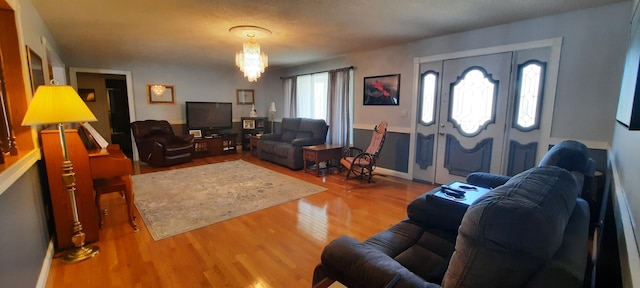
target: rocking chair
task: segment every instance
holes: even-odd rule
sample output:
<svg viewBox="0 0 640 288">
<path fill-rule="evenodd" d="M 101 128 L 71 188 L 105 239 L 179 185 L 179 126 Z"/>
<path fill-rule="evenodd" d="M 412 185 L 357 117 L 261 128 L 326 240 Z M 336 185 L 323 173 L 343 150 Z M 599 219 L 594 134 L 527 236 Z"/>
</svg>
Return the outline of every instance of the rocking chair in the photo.
<svg viewBox="0 0 640 288">
<path fill-rule="evenodd" d="M 369 147 L 364 152 L 361 148 L 351 147 L 348 148 L 340 162 L 348 171 L 346 177 L 347 181 L 352 174 L 354 177 L 364 179 L 366 176 L 368 179 L 368 183 L 371 183 L 371 179 L 373 175 L 373 171 L 376 166 L 376 161 L 379 155 L 385 140 L 387 132 L 387 121 L 383 121 L 375 127 L 373 133 Z"/>
</svg>

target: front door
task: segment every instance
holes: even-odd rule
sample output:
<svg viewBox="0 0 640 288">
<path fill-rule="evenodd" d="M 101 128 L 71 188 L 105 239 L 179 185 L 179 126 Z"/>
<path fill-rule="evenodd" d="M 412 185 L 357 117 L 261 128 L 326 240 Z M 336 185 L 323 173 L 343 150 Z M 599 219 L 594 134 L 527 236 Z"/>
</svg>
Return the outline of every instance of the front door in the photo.
<svg viewBox="0 0 640 288">
<path fill-rule="evenodd" d="M 512 52 L 448 60 L 444 61 L 442 71 L 442 87 L 440 95 L 440 108 L 438 121 L 437 154 L 435 166 L 435 183 L 448 183 L 455 180 L 462 182 L 469 173 L 479 171 L 497 173 L 502 171 L 502 160 L 509 93 L 511 70 Z"/>
<path fill-rule="evenodd" d="M 543 137 L 542 114 L 549 119 L 553 107 L 553 97 L 547 99 L 544 93 L 553 93 L 553 85 L 546 87 L 545 83 L 554 83 L 557 73 L 547 73 L 547 66 L 553 53 L 551 46 L 538 46 L 499 53 L 468 57 L 420 62 L 418 68 L 418 102 L 415 135 L 415 161 L 413 167 L 413 180 L 444 184 L 456 180 L 464 180 L 469 173 L 478 171 L 514 175 L 535 165 L 538 154 L 546 149 L 539 144 Z"/>
</svg>

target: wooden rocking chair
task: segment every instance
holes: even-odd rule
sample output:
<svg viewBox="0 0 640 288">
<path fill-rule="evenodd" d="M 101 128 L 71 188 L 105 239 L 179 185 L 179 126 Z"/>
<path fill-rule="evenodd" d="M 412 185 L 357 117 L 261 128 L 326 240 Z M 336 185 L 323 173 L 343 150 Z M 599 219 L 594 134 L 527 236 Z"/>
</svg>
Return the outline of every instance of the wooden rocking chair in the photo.
<svg viewBox="0 0 640 288">
<path fill-rule="evenodd" d="M 383 121 L 375 127 L 373 133 L 369 147 L 364 152 L 361 148 L 351 147 L 348 148 L 340 162 L 348 171 L 346 177 L 347 181 L 352 174 L 356 178 L 364 179 L 366 176 L 368 179 L 368 183 L 371 183 L 371 179 L 376 165 L 376 161 L 379 155 L 385 140 L 387 132 L 387 121 Z"/>
</svg>

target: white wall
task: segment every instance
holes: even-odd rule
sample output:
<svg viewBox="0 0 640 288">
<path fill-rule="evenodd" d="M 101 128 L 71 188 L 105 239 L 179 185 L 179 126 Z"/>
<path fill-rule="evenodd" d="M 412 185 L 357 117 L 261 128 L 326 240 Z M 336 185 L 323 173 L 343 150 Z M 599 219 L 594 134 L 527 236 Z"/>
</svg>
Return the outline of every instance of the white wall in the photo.
<svg viewBox="0 0 640 288">
<path fill-rule="evenodd" d="M 254 89 L 256 106 L 259 116 L 267 116 L 268 106 L 271 102 L 276 100 L 274 95 L 271 91 L 276 89 L 272 85 L 281 86 L 278 76 L 271 74 L 276 79 L 269 82 L 267 73 L 253 83 L 248 82 L 239 71 L 237 67 L 217 67 L 189 66 L 170 63 L 157 63 L 133 61 L 124 63 L 96 64 L 89 61 L 75 62 L 71 58 L 69 66 L 73 67 L 107 69 L 131 71 L 132 76 L 135 113 L 136 118 L 131 120 L 161 119 L 166 120 L 173 124 L 179 124 L 186 123 L 185 110 L 185 101 L 194 101 L 229 102 L 234 103 L 233 110 L 234 121 L 239 121 L 240 117 L 248 117 L 251 109 L 251 105 L 236 105 L 236 89 Z M 174 85 L 176 104 L 149 104 L 146 88 L 146 84 L 159 84 Z"/>
<path fill-rule="evenodd" d="M 392 131 L 407 131 L 411 126 L 412 117 L 401 117 L 403 111 L 411 112 L 415 108 L 411 106 L 413 74 L 413 59 L 419 57 L 557 37 L 563 37 L 563 43 L 552 133 L 552 137 L 567 138 L 608 143 L 612 136 L 613 130 L 610 124 L 614 118 L 625 48 L 630 1 L 616 4 L 453 34 L 380 49 L 349 54 L 325 61 L 281 69 L 269 67 L 257 83 L 248 83 L 236 67 L 205 67 L 183 66 L 178 64 L 133 62 L 119 63 L 100 63 L 100 59 L 69 60 L 68 66 L 132 71 L 137 119 L 166 119 L 173 123 L 184 123 L 184 101 L 230 101 L 235 103 L 235 89 L 256 89 L 256 108 L 260 116 L 267 116 L 268 106 L 272 100 L 277 104 L 276 120 L 282 117 L 283 93 L 280 77 L 354 66 L 354 124 L 373 127 L 380 120 L 370 115 L 385 115 Z M 401 73 L 400 106 L 366 106 L 362 105 L 363 77 Z M 148 104 L 145 88 L 149 82 L 176 85 L 177 105 Z M 236 105 L 233 112 L 236 120 L 249 114 L 250 106 Z"/>
<path fill-rule="evenodd" d="M 21 159 L 11 167 L 0 172 L 0 182 L 4 184 L 11 183 L 8 187 L 0 191 L 0 230 L 4 232 L 0 240 L 0 283 L 0 287 L 36 287 L 39 278 L 47 252 L 50 236 L 47 226 L 42 188 L 40 184 L 40 177 L 37 165 L 28 164 L 36 161 L 26 161 L 24 154 Z M 52 53 L 56 53 L 54 40 L 33 6 L 30 0 L 7 0 L 8 5 L 15 11 L 16 17 L 23 72 L 26 94 L 30 97 L 31 93 L 30 80 L 28 70 L 25 45 L 35 51 L 43 60 L 47 62 L 47 46 L 43 45 L 42 38 L 46 39 Z M 22 171 L 13 176 L 10 171 Z M 21 169 L 12 169 L 21 165 L 26 165 Z"/>
<path fill-rule="evenodd" d="M 336 59 L 289 68 L 286 72 L 291 75 L 354 65 L 354 124 L 373 127 L 379 120 L 371 115 L 385 115 L 391 130 L 402 131 L 410 127 L 412 119 L 400 116 L 403 110 L 410 111 L 415 108 L 411 106 L 413 74 L 413 58 L 488 47 L 559 37 L 563 37 L 563 43 L 552 132 L 552 137 L 567 138 L 592 141 L 610 142 L 613 132 L 611 124 L 614 118 L 626 45 L 627 26 L 629 18 L 630 1 L 616 4 L 512 23 L 460 33 L 448 35 L 381 49 L 350 54 Z M 363 77 L 401 73 L 400 106 L 362 106 Z"/>
</svg>

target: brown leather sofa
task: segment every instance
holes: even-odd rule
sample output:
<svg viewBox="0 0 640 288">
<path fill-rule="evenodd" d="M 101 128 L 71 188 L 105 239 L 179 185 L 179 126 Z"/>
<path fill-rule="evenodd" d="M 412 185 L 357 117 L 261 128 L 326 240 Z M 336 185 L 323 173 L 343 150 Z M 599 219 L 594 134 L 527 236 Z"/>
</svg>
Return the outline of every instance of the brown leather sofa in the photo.
<svg viewBox="0 0 640 288">
<path fill-rule="evenodd" d="M 163 120 L 145 120 L 143 121 L 136 121 L 131 123 L 131 129 L 134 137 L 140 160 L 152 166 L 170 166 L 191 161 L 194 150 L 194 135 L 175 135 L 172 128 L 168 122 Z"/>
</svg>

